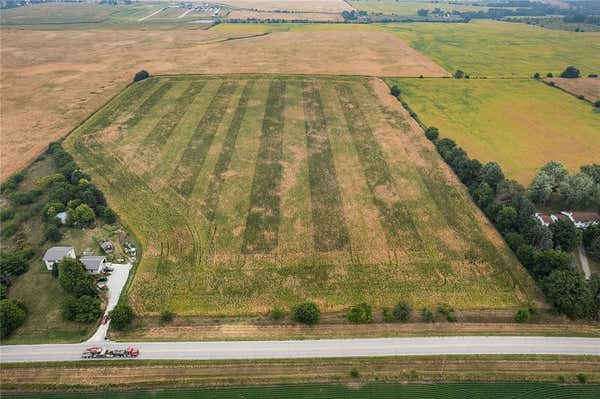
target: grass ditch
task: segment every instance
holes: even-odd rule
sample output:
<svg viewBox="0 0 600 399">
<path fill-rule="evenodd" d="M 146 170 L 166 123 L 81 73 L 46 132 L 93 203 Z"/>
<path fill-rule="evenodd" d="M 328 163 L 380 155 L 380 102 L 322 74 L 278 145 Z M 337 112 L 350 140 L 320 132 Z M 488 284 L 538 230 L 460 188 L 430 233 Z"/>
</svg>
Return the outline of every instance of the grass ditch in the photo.
<svg viewBox="0 0 600 399">
<path fill-rule="evenodd" d="M 306 137 L 308 156 L 309 182 L 310 187 L 313 227 L 314 245 L 317 250 L 323 252 L 342 249 L 349 244 L 349 234 L 345 223 L 341 197 L 330 141 L 328 135 L 325 116 L 319 89 L 315 83 L 304 82 L 303 103 L 305 115 Z"/>
<path fill-rule="evenodd" d="M 232 81 L 225 81 L 221 85 L 203 117 L 199 122 L 190 140 L 172 177 L 172 183 L 177 191 L 185 196 L 189 196 L 193 191 L 195 184 L 197 178 L 203 165 L 218 128 L 222 121 L 228 104 L 237 87 L 238 82 Z"/>
<path fill-rule="evenodd" d="M 256 162 L 256 167 L 251 190 L 250 205 L 246 222 L 242 252 L 247 253 L 267 253 L 277 247 L 280 211 L 280 200 L 279 191 L 282 177 L 283 169 L 280 163 L 283 153 L 283 136 L 286 83 L 282 81 L 273 81 L 270 85 L 262 127 L 259 149 Z"/>
</svg>

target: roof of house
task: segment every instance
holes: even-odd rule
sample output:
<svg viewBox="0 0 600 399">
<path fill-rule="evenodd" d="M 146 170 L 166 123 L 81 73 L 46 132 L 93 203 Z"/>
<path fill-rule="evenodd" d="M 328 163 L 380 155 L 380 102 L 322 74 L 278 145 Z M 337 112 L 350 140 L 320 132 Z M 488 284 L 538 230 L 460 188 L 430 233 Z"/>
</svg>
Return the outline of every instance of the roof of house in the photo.
<svg viewBox="0 0 600 399">
<path fill-rule="evenodd" d="M 537 215 L 538 219 L 539 218 L 545 223 L 549 224 L 553 222 L 553 221 L 550 216 L 545 214 L 539 213 Z"/>
<path fill-rule="evenodd" d="M 593 212 L 579 212 L 575 211 L 577 212 L 572 212 L 572 217 L 575 222 L 583 223 L 592 222 L 600 222 L 600 217 L 597 213 Z"/>
<path fill-rule="evenodd" d="M 70 251 L 74 250 L 74 247 L 61 246 L 59 247 L 52 247 L 48 249 L 44 255 L 43 260 L 46 261 L 57 261 L 61 260 L 68 255 Z"/>
<path fill-rule="evenodd" d="M 106 257 L 104 256 L 85 256 L 80 258 L 80 260 L 83 264 L 86 270 L 91 271 L 97 271 L 101 265 L 102 263 L 106 261 Z"/>
<path fill-rule="evenodd" d="M 561 213 L 557 214 L 554 215 L 558 218 L 557 219 L 561 220 L 565 220 L 570 221 L 570 218 L 568 216 Z"/>
<path fill-rule="evenodd" d="M 60 212 L 56 214 L 56 218 L 60 220 L 62 224 L 66 224 L 67 220 L 67 212 Z"/>
</svg>

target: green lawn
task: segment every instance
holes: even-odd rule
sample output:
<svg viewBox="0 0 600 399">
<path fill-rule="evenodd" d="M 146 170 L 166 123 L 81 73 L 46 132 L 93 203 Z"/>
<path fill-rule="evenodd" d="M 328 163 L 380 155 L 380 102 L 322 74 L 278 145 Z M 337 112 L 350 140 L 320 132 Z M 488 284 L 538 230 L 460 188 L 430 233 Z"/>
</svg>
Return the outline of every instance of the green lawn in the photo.
<svg viewBox="0 0 600 399">
<path fill-rule="evenodd" d="M 350 24 L 266 24 L 250 25 L 220 24 L 211 29 L 222 31 L 306 31 L 322 30 L 383 31 L 392 33 L 405 40 L 413 47 L 431 58 L 451 73 L 459 68 L 474 77 L 531 77 L 535 72 L 560 74 L 568 65 L 576 65 L 586 77 L 589 73 L 600 73 L 600 32 L 588 32 L 580 33 L 552 30 L 523 24 L 484 20 L 476 20 L 469 23 L 410 23 L 354 25 Z"/>
<path fill-rule="evenodd" d="M 65 142 L 66 147 L 103 190 L 110 204 L 141 241 L 144 253 L 129 292 L 130 303 L 142 314 L 156 314 L 168 308 L 181 315 L 231 315 L 265 313 L 275 306 L 287 308 L 304 299 L 315 299 L 326 311 L 343 310 L 356 302 L 367 301 L 377 308 L 392 305 L 402 297 L 419 307 L 447 302 L 458 308 L 513 308 L 536 296 L 534 285 L 492 228 L 483 220 L 461 185 L 450 179 L 445 165 L 421 133 L 411 129 L 403 115 L 382 106 L 366 78 L 176 76 L 153 78 L 129 87 L 79 128 Z"/>
<path fill-rule="evenodd" d="M 213 399 L 226 398 L 265 399 L 269 398 L 326 399 L 342 398 L 347 399 L 381 398 L 390 399 L 410 398 L 433 399 L 461 399 L 465 398 L 476 399 L 552 399 L 573 398 L 584 399 L 598 398 L 599 385 L 565 385 L 546 383 L 505 383 L 461 383 L 415 384 L 382 383 L 352 384 L 344 385 L 340 384 L 263 386 L 245 387 L 224 387 L 189 390 L 163 390 L 119 392 L 85 393 L 85 397 L 91 399 L 113 398 L 118 399 L 209 398 Z M 31 398 L 50 399 L 60 398 L 68 399 L 81 397 L 82 393 L 30 393 L 2 395 L 6 398 L 27 399 Z"/>
<path fill-rule="evenodd" d="M 442 137 L 452 138 L 473 157 L 483 162 L 496 161 L 500 163 L 507 176 L 527 185 L 537 170 L 545 163 L 552 160 L 562 162 L 572 170 L 577 170 L 582 165 L 597 162 L 600 149 L 600 114 L 589 104 L 563 92 L 531 79 L 512 80 L 500 79 L 479 80 L 433 79 L 387 79 L 388 84 L 399 84 L 403 97 L 426 125 L 439 127 Z"/>
</svg>

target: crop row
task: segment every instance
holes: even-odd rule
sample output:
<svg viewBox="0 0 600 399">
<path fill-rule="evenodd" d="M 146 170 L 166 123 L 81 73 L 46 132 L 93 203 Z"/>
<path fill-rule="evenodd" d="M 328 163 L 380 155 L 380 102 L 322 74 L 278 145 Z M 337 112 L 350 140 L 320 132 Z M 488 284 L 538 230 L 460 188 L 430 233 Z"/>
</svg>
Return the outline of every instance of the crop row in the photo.
<svg viewBox="0 0 600 399">
<path fill-rule="evenodd" d="M 270 85 L 262 127 L 260 141 L 250 199 L 250 208 L 247 216 L 242 253 L 268 253 L 278 245 L 278 237 L 280 210 L 280 197 L 279 193 L 283 169 L 280 162 L 283 154 L 283 138 L 284 116 L 286 84 L 282 81 L 273 81 Z"/>
<path fill-rule="evenodd" d="M 328 134 L 319 87 L 313 84 L 304 83 L 303 102 L 305 115 L 306 135 L 308 158 L 309 182 L 311 198 L 314 244 L 317 251 L 329 251 L 343 249 L 349 242 L 349 236 L 344 218 L 342 203 L 332 151 Z"/>
<path fill-rule="evenodd" d="M 209 181 L 205 201 L 205 208 L 204 212 L 208 220 L 212 222 L 214 219 L 216 209 L 218 204 L 224 178 L 223 175 L 229 168 L 232 157 L 239 132 L 247 110 L 248 102 L 254 86 L 254 81 L 252 80 L 246 84 L 241 95 L 239 102 L 232 120 L 224 139 L 224 143 L 213 171 L 213 178 Z"/>
<path fill-rule="evenodd" d="M 148 115 L 149 111 L 159 103 L 167 92 L 170 90 L 174 83 L 168 81 L 158 87 L 140 106 L 127 121 L 126 125 L 128 129 L 132 129 L 144 118 Z"/>
<path fill-rule="evenodd" d="M 389 167 L 382 150 L 367 122 L 366 118 L 354 96 L 351 86 L 346 84 L 336 84 L 336 89 L 344 116 L 366 178 L 367 183 L 375 205 L 378 209 L 385 232 L 389 247 L 398 247 L 414 240 L 409 237 L 418 233 L 411 215 L 407 208 L 398 198 L 398 194 Z"/>
<path fill-rule="evenodd" d="M 195 98 L 202 90 L 207 83 L 204 81 L 190 83 L 186 89 L 176 100 L 173 110 L 163 115 L 159 121 L 142 142 L 145 147 L 153 147 L 165 144 L 175 128 L 183 117 Z"/>
<path fill-rule="evenodd" d="M 227 81 L 222 83 L 217 92 L 211 101 L 204 115 L 197 125 L 193 134 L 178 164 L 172 177 L 172 184 L 178 192 L 185 196 L 189 196 L 193 191 L 198 176 L 201 170 L 218 128 L 222 121 L 231 98 L 237 88 L 238 82 Z"/>
</svg>

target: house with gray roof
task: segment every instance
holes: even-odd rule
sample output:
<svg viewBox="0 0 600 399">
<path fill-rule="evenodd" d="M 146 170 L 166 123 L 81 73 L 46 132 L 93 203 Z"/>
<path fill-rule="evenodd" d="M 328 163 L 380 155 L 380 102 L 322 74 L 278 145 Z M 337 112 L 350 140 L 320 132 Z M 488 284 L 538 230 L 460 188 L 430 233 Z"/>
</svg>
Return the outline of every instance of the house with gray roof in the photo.
<svg viewBox="0 0 600 399">
<path fill-rule="evenodd" d="M 75 250 L 73 247 L 61 246 L 56 247 L 52 247 L 48 249 L 44 255 L 43 260 L 48 270 L 52 270 L 55 264 L 65 258 L 69 258 L 76 259 Z"/>
<path fill-rule="evenodd" d="M 106 265 L 106 256 L 84 256 L 80 258 L 80 260 L 84 266 L 87 272 L 91 274 L 97 274 L 101 273 Z"/>
</svg>

